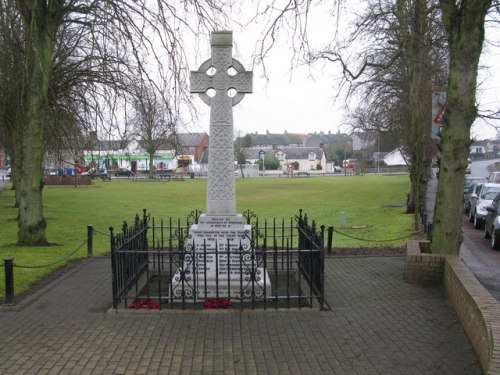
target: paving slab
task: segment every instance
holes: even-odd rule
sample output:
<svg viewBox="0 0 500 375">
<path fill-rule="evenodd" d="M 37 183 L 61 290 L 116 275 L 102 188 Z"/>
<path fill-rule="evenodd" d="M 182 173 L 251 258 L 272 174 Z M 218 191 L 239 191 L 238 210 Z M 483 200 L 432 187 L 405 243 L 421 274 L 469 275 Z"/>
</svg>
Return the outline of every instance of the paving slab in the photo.
<svg viewBox="0 0 500 375">
<path fill-rule="evenodd" d="M 10 310 L 0 308 L 0 374 L 313 374 L 482 374 L 478 360 L 452 308 L 448 303 L 441 288 L 406 284 L 403 279 L 404 257 L 327 257 L 325 267 L 325 289 L 330 311 L 309 310 L 223 311 L 204 310 L 179 312 L 155 311 L 107 312 L 111 305 L 110 261 L 106 258 L 90 258 Z"/>
</svg>

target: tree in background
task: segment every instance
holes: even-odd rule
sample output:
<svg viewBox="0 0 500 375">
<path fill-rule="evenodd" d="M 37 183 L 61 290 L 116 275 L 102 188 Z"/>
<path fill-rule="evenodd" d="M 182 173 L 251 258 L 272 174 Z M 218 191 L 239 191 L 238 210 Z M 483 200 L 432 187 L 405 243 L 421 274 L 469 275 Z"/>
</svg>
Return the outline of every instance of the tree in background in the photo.
<svg viewBox="0 0 500 375">
<path fill-rule="evenodd" d="M 357 21 L 358 26 L 346 44 L 336 49 L 325 50 L 315 54 L 313 60 L 324 59 L 341 64 L 348 87 L 348 95 L 354 98 L 357 106 L 352 116 L 354 127 L 365 131 L 397 134 L 402 151 L 409 159 L 411 187 L 406 211 L 414 214 L 414 224 L 417 229 L 419 224 L 417 207 L 425 201 L 426 189 L 432 160 L 434 153 L 430 124 L 431 112 L 430 102 L 433 84 L 442 74 L 443 65 L 440 56 L 447 56 L 442 47 L 442 35 L 439 31 L 437 12 L 430 10 L 429 0 L 395 1 L 373 0 L 368 2 L 368 8 Z M 361 40 L 372 41 L 358 56 L 361 61 L 355 72 L 346 62 L 349 58 L 349 48 Z"/>
<path fill-rule="evenodd" d="M 406 85 L 402 87 L 407 101 L 402 107 L 411 111 L 423 110 L 423 113 L 413 113 L 411 122 L 417 121 L 428 112 L 422 95 L 427 90 L 416 90 L 407 85 L 412 83 L 418 84 L 420 79 L 429 79 L 427 73 L 420 71 L 423 57 L 429 56 L 425 50 L 418 50 L 432 41 L 438 42 L 432 48 L 446 47 L 446 53 L 441 56 L 449 61 L 449 71 L 447 75 L 447 104 L 443 119 L 443 128 L 440 144 L 440 167 L 439 184 L 436 199 L 432 248 L 434 252 L 458 254 L 462 240 L 462 192 L 467 159 L 470 149 L 471 127 L 477 115 L 476 99 L 478 64 L 484 40 L 485 16 L 499 10 L 500 3 L 496 0 L 430 0 L 424 3 L 417 1 L 381 0 L 380 4 L 385 4 L 398 11 L 398 30 L 401 22 L 409 28 L 404 30 L 403 46 L 408 48 L 405 53 L 408 66 Z M 349 77 L 347 67 L 341 51 L 343 45 L 336 37 L 341 34 L 333 31 L 331 45 L 318 51 L 311 47 L 308 30 L 310 12 L 316 6 L 325 5 L 325 2 L 314 3 L 309 0 L 289 3 L 280 7 L 276 2 L 272 15 L 267 14 L 267 27 L 263 37 L 259 42 L 259 63 L 265 59 L 279 38 L 280 32 L 289 36 L 292 53 L 292 63 L 302 60 L 310 61 L 327 60 L 341 65 Z M 439 38 L 431 38 L 433 29 L 429 27 L 429 16 L 434 16 L 436 11 L 440 11 L 441 25 L 445 31 L 445 43 Z M 331 3 L 332 24 L 336 24 L 345 2 L 340 0 Z M 364 68 L 377 64 L 377 60 L 362 59 Z M 382 36 L 369 46 L 387 42 L 386 36 Z M 404 9 L 406 9 L 417 17 L 405 20 Z M 370 22 L 378 21 L 386 17 L 386 13 L 381 13 Z M 367 24 L 357 23 L 356 30 L 361 30 Z M 420 33 L 425 29 L 430 29 L 430 34 Z M 351 75 L 352 80 L 359 77 L 358 73 Z M 427 12 L 421 13 L 417 10 L 426 8 Z M 417 103 L 417 108 L 410 107 L 411 103 Z M 385 55 L 387 50 L 381 49 L 380 54 Z M 421 178 L 417 177 L 412 179 L 412 184 Z M 424 186 L 423 180 L 417 185 Z M 344 84 L 352 81 L 344 79 Z M 411 161 L 420 163 L 419 159 Z M 363 68 L 356 72 L 364 72 Z M 431 101 L 430 96 L 426 100 Z"/>
<path fill-rule="evenodd" d="M 131 122 L 134 135 L 143 149 L 149 154 L 149 177 L 153 179 L 154 169 L 154 158 L 157 151 L 163 148 L 176 149 L 175 134 L 177 115 L 173 113 L 173 109 L 162 99 L 158 97 L 159 94 L 155 92 L 154 87 L 150 86 L 146 86 L 140 81 L 135 89 L 135 94 L 132 99 L 132 103 L 134 110 L 134 114 Z"/>
<path fill-rule="evenodd" d="M 276 157 L 272 156 L 267 156 L 263 159 L 259 159 L 254 163 L 258 165 L 259 165 L 259 170 L 270 170 L 278 170 L 280 167 L 280 163 L 278 159 Z"/>
<path fill-rule="evenodd" d="M 245 177 L 243 167 L 244 164 L 246 164 L 246 158 L 245 149 L 251 147 L 251 138 L 249 133 L 242 137 L 239 134 L 239 130 L 235 133 L 238 133 L 234 143 L 235 157 L 240 170 L 241 176 L 243 178 Z"/>
</svg>

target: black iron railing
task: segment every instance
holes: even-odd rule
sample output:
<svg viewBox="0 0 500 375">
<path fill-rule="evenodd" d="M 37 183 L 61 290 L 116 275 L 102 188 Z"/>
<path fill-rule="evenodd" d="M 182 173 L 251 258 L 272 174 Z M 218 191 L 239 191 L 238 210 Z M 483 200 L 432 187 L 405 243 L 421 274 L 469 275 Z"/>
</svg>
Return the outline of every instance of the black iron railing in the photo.
<svg viewBox="0 0 500 375">
<path fill-rule="evenodd" d="M 262 224 L 254 214 L 247 211 L 243 218 L 252 226 L 251 246 L 230 247 L 229 239 L 227 244 L 216 244 L 215 248 L 209 248 L 206 243 L 197 244 L 188 238 L 188 228 L 198 220 L 199 212 L 195 210 L 184 223 L 170 219 L 157 221 L 149 219 L 145 211 L 142 220 L 137 217 L 133 227 L 126 226 L 120 235 L 112 235 L 113 306 L 127 308 L 139 306 L 176 309 L 235 306 L 241 308 L 258 308 L 325 307 L 324 292 L 324 258 L 323 237 L 324 227 L 317 231 L 314 223 L 308 224 L 307 215 L 302 215 L 302 210 L 296 217 L 289 220 L 265 220 Z"/>
<path fill-rule="evenodd" d="M 111 249 L 112 277 L 112 286 L 114 306 L 116 307 L 115 302 L 123 295 L 129 292 L 131 288 L 135 288 L 135 292 L 139 294 L 139 279 L 144 272 L 148 267 L 149 260 L 148 257 L 148 243 L 147 234 L 149 217 L 144 209 L 142 220 L 137 214 L 133 226 L 129 227 L 125 221 L 122 227 L 122 233 L 115 235 L 113 227 L 110 227 Z"/>
</svg>

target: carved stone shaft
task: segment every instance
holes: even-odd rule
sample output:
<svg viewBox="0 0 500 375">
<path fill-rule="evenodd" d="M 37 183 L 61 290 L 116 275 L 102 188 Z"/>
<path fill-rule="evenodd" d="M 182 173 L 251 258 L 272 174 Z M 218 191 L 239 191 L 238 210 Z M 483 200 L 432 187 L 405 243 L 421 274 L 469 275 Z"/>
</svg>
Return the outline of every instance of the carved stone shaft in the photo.
<svg viewBox="0 0 500 375">
<path fill-rule="evenodd" d="M 247 72 L 239 61 L 232 58 L 232 31 L 220 31 L 211 33 L 211 58 L 203 63 L 198 70 L 191 72 L 191 93 L 198 93 L 203 101 L 211 107 L 210 118 L 210 129 L 207 200 L 206 212 L 208 216 L 231 215 L 236 215 L 236 206 L 234 162 L 233 122 L 232 106 L 238 103 L 243 98 L 244 94 L 252 92 L 252 72 Z M 215 95 L 208 96 L 209 90 L 213 90 Z M 233 96 L 229 96 L 230 90 L 237 93 Z"/>
</svg>

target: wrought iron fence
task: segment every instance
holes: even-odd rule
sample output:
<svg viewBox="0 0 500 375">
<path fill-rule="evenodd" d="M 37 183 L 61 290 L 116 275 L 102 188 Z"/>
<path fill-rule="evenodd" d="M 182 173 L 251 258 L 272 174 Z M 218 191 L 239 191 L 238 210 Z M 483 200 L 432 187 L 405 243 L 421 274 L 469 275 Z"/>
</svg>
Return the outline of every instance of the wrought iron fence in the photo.
<svg viewBox="0 0 500 375">
<path fill-rule="evenodd" d="M 260 221 L 250 210 L 244 213 L 245 222 L 251 225 L 250 247 L 242 243 L 236 249 L 229 244 L 216 244 L 215 248 L 210 248 L 205 244 L 196 244 L 188 239 L 189 227 L 198 221 L 199 212 L 194 210 L 182 224 L 180 220 L 150 220 L 145 211 L 141 220 L 137 215 L 133 227 L 125 226 L 119 235 L 112 234 L 111 246 L 113 281 L 113 307 L 133 307 L 183 309 L 195 309 L 211 307 L 268 308 L 314 307 L 325 308 L 324 291 L 324 226 L 317 230 L 315 223 L 309 224 L 307 217 L 300 211 L 296 217 L 289 220 L 268 220 Z"/>
</svg>

